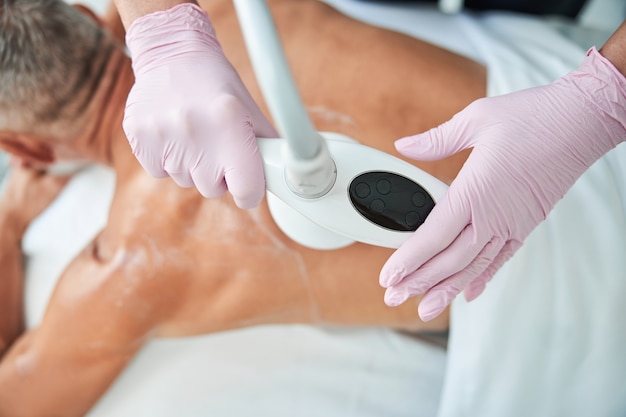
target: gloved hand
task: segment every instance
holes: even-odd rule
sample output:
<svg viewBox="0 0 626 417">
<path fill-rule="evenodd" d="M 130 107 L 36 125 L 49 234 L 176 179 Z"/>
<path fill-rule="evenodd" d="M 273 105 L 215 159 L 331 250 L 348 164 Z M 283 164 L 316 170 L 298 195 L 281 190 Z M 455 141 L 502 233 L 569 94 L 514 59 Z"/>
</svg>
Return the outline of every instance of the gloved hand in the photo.
<svg viewBox="0 0 626 417">
<path fill-rule="evenodd" d="M 134 154 L 147 172 L 154 177 L 170 176 L 181 187 L 196 187 L 204 197 L 218 197 L 228 189 L 239 207 L 250 208 L 260 203 L 265 191 L 263 166 L 256 142 L 256 136 L 277 137 L 276 132 L 255 103 L 232 66 L 225 57 L 206 13 L 195 4 L 185 3 L 164 11 L 150 14 L 134 20 L 126 36 L 127 46 L 132 56 L 133 68 L 136 80 L 127 100 L 123 126 Z"/>
<path fill-rule="evenodd" d="M 380 274 L 380 284 L 387 288 L 384 301 L 391 306 L 399 305 L 412 296 L 425 293 L 418 308 L 419 316 L 426 321 L 436 317 L 463 289 L 468 302 L 477 297 L 497 270 L 519 249 L 526 237 L 548 214 L 556 203 L 592 163 L 626 138 L 626 79 L 610 62 L 592 48 L 581 67 L 551 84 L 502 96 L 477 100 L 446 123 L 423 134 L 396 141 L 396 149 L 404 155 L 419 160 L 438 160 L 468 148 L 473 148 L 468 159 L 442 200 L 437 204 L 424 223 L 387 261 Z"/>
</svg>

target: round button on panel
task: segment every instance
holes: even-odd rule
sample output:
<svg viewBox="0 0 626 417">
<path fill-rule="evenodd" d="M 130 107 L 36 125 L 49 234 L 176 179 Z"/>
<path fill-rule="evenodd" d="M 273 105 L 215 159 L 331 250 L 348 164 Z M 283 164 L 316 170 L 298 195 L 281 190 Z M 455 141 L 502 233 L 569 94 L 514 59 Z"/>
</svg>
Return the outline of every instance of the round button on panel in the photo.
<svg viewBox="0 0 626 417">
<path fill-rule="evenodd" d="M 370 203 L 369 208 L 370 208 L 372 212 L 380 214 L 384 212 L 385 207 L 385 203 L 383 201 L 379 199 L 375 199 Z"/>
<path fill-rule="evenodd" d="M 405 218 L 407 226 L 411 227 L 411 228 L 416 226 L 422 223 L 420 215 L 416 212 L 414 211 L 406 214 Z"/>
<path fill-rule="evenodd" d="M 391 184 L 388 180 L 384 179 L 377 181 L 376 188 L 377 190 L 380 194 L 385 195 L 389 194 L 391 190 Z"/>
<path fill-rule="evenodd" d="M 355 191 L 357 196 L 361 198 L 365 198 L 370 195 L 371 190 L 368 184 L 362 182 L 358 184 L 357 183 Z"/>
<path fill-rule="evenodd" d="M 411 200 L 414 205 L 419 208 L 419 207 L 423 207 L 426 203 L 427 202 L 427 198 L 424 194 L 420 192 L 417 192 L 412 195 Z"/>
</svg>

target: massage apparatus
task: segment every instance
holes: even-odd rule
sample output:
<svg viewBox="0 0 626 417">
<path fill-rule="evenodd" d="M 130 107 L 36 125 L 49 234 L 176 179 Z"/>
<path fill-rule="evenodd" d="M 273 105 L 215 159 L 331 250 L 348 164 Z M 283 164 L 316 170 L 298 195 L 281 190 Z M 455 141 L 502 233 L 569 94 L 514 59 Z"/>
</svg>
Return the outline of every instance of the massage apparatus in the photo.
<svg viewBox="0 0 626 417">
<path fill-rule="evenodd" d="M 269 10 L 264 0 L 234 0 L 235 5 L 249 55 L 262 92 L 281 138 L 257 138 L 264 165 L 268 205 L 274 220 L 284 233 L 296 242 L 314 249 L 337 249 L 358 242 L 396 249 L 421 225 L 436 203 L 446 192 L 447 186 L 429 174 L 394 156 L 360 144 L 353 139 L 337 133 L 317 132 L 308 116 L 292 77 Z"/>
</svg>

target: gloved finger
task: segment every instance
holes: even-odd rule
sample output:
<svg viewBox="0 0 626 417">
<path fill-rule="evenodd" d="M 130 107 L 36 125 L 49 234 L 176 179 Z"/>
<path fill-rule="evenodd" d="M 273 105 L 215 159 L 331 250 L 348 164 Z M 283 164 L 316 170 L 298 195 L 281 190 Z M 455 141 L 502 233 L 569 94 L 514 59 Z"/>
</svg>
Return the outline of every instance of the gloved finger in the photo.
<svg viewBox="0 0 626 417">
<path fill-rule="evenodd" d="M 203 197 L 207 198 L 214 198 L 222 196 L 227 190 L 226 184 L 222 172 L 217 170 L 210 164 L 203 164 L 201 160 L 196 167 L 193 168 L 191 172 L 191 176 L 194 185 Z"/>
<path fill-rule="evenodd" d="M 486 274 L 482 274 L 469 284 L 467 288 L 465 288 L 464 292 L 464 296 L 466 301 L 470 302 L 477 298 L 484 291 L 486 287 L 487 282 L 492 278 Z"/>
<path fill-rule="evenodd" d="M 146 172 L 151 176 L 157 178 L 166 178 L 168 175 L 163 166 L 162 157 L 152 154 L 145 145 L 151 140 L 158 136 L 158 132 L 153 128 L 153 124 L 144 122 L 140 124 L 136 119 L 136 117 L 128 115 L 128 106 L 123 121 L 123 128 L 133 154 Z"/>
<path fill-rule="evenodd" d="M 237 206 L 244 209 L 256 207 L 262 199 L 265 193 L 265 180 L 262 160 L 258 147 L 253 127 L 252 116 L 237 97 L 230 95 L 224 95 L 213 103 L 214 114 L 224 123 L 221 133 L 223 142 L 231 145 L 227 148 L 223 148 L 219 156 L 223 165 L 225 185 L 232 195 Z M 274 133 L 270 131 L 265 133 Z"/>
<path fill-rule="evenodd" d="M 183 188 L 190 188 L 194 186 L 194 182 L 189 172 L 169 172 L 169 175 L 174 181 L 177 185 Z"/>
<path fill-rule="evenodd" d="M 500 251 L 503 245 L 502 239 L 496 237 L 486 244 L 485 246 L 471 263 L 467 267 L 433 287 L 423 297 L 418 307 L 418 314 L 423 321 L 429 321 L 441 314 L 452 301 L 459 294 L 474 280 L 483 273 L 492 264 L 494 259 Z"/>
<path fill-rule="evenodd" d="M 506 243 L 490 265 L 486 268 L 487 269 L 468 285 L 464 292 L 464 296 L 467 301 L 470 302 L 477 298 L 484 290 L 487 284 L 506 261 L 510 259 L 517 250 L 522 246 L 522 242 L 514 240 L 511 240 Z"/>
<path fill-rule="evenodd" d="M 428 261 L 416 271 L 408 275 L 400 282 L 387 290 L 385 297 L 385 303 L 390 306 L 396 306 L 403 303 L 409 298 L 424 293 L 461 271 L 465 270 L 485 252 L 485 248 L 490 246 L 490 242 L 477 242 L 475 229 L 470 225 L 464 229 L 458 237 L 451 245 Z M 492 258 L 498 253 L 494 252 Z"/>
<path fill-rule="evenodd" d="M 228 190 L 232 195 L 237 206 L 243 209 L 255 208 L 261 201 L 265 194 L 265 180 L 262 160 L 256 144 L 256 140 L 251 132 L 251 137 L 246 140 L 253 149 L 246 150 L 237 161 L 237 166 L 226 170 L 225 175 L 225 179 Z"/>
<path fill-rule="evenodd" d="M 466 124 L 461 121 L 462 120 L 458 115 L 450 120 L 421 134 L 405 137 L 398 140 L 394 144 L 398 152 L 407 157 L 418 160 L 427 161 L 439 160 L 450 156 L 470 147 L 469 142 L 465 139 L 468 136 L 465 128 Z"/>
<path fill-rule="evenodd" d="M 182 162 L 184 161 L 184 156 L 180 147 L 169 146 L 165 153 L 162 164 L 164 171 L 171 177 L 178 186 L 185 188 L 190 188 L 195 185 L 188 166 Z M 181 136 L 174 123 L 170 120 L 162 125 L 159 131 L 163 142 L 170 142 L 172 138 L 177 138 Z M 182 134 L 190 136 L 194 133 L 191 131 L 187 131 Z M 183 126 L 186 126 L 188 130 L 191 123 L 184 123 Z"/>
<path fill-rule="evenodd" d="M 424 222 L 388 259 L 381 270 L 379 280 L 381 286 L 387 288 L 398 284 L 402 279 L 415 271 L 425 263 L 450 245 L 463 231 L 470 222 L 469 214 L 456 199 L 454 189 L 451 187 L 442 200 L 437 203 Z"/>
<path fill-rule="evenodd" d="M 169 177 L 167 173 L 163 168 L 162 164 L 156 159 L 151 156 L 148 156 L 141 150 L 133 153 L 140 164 L 145 171 L 151 176 L 155 178 L 164 178 Z"/>
<path fill-rule="evenodd" d="M 243 209 L 255 208 L 261 201 L 265 194 L 265 179 L 262 160 L 250 118 L 233 120 L 228 131 L 223 132 L 230 143 L 238 144 L 230 154 L 224 155 L 225 172 L 224 172 L 227 189 L 232 195 L 237 206 Z"/>
</svg>

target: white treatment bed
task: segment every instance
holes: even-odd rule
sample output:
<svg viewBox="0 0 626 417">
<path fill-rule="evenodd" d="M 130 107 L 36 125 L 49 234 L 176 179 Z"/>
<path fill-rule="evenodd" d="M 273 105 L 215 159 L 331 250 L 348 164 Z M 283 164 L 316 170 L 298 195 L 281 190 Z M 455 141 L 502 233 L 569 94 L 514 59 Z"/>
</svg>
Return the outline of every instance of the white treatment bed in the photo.
<svg viewBox="0 0 626 417">
<path fill-rule="evenodd" d="M 437 343 L 382 329 L 336 329 L 305 326 L 268 326 L 194 338 L 153 340 L 144 348 L 88 417 L 190 417 L 223 416 L 322 417 L 413 416 L 435 417 L 626 416 L 626 190 L 626 145 L 622 145 L 601 159 L 577 183 L 513 259 L 506 264 L 479 299 L 469 304 L 460 298 L 454 302 L 447 350 Z M 588 46 L 600 45 L 626 15 L 622 1 L 600 0 L 584 15 L 585 28 L 554 19 L 536 19 L 504 13 L 441 15 L 432 6 L 378 5 L 347 0 L 327 0 L 345 12 L 374 24 L 402 31 L 472 57 L 488 66 L 490 96 L 549 82 L 579 65 Z M 51 292 L 63 268 L 106 222 L 107 210 L 113 191 L 113 173 L 95 166 L 77 175 L 59 198 L 29 229 L 23 243 L 27 259 L 26 303 L 28 327 L 37 326 Z M 102 11 L 104 1 L 94 0 L 85 2 Z"/>
</svg>

